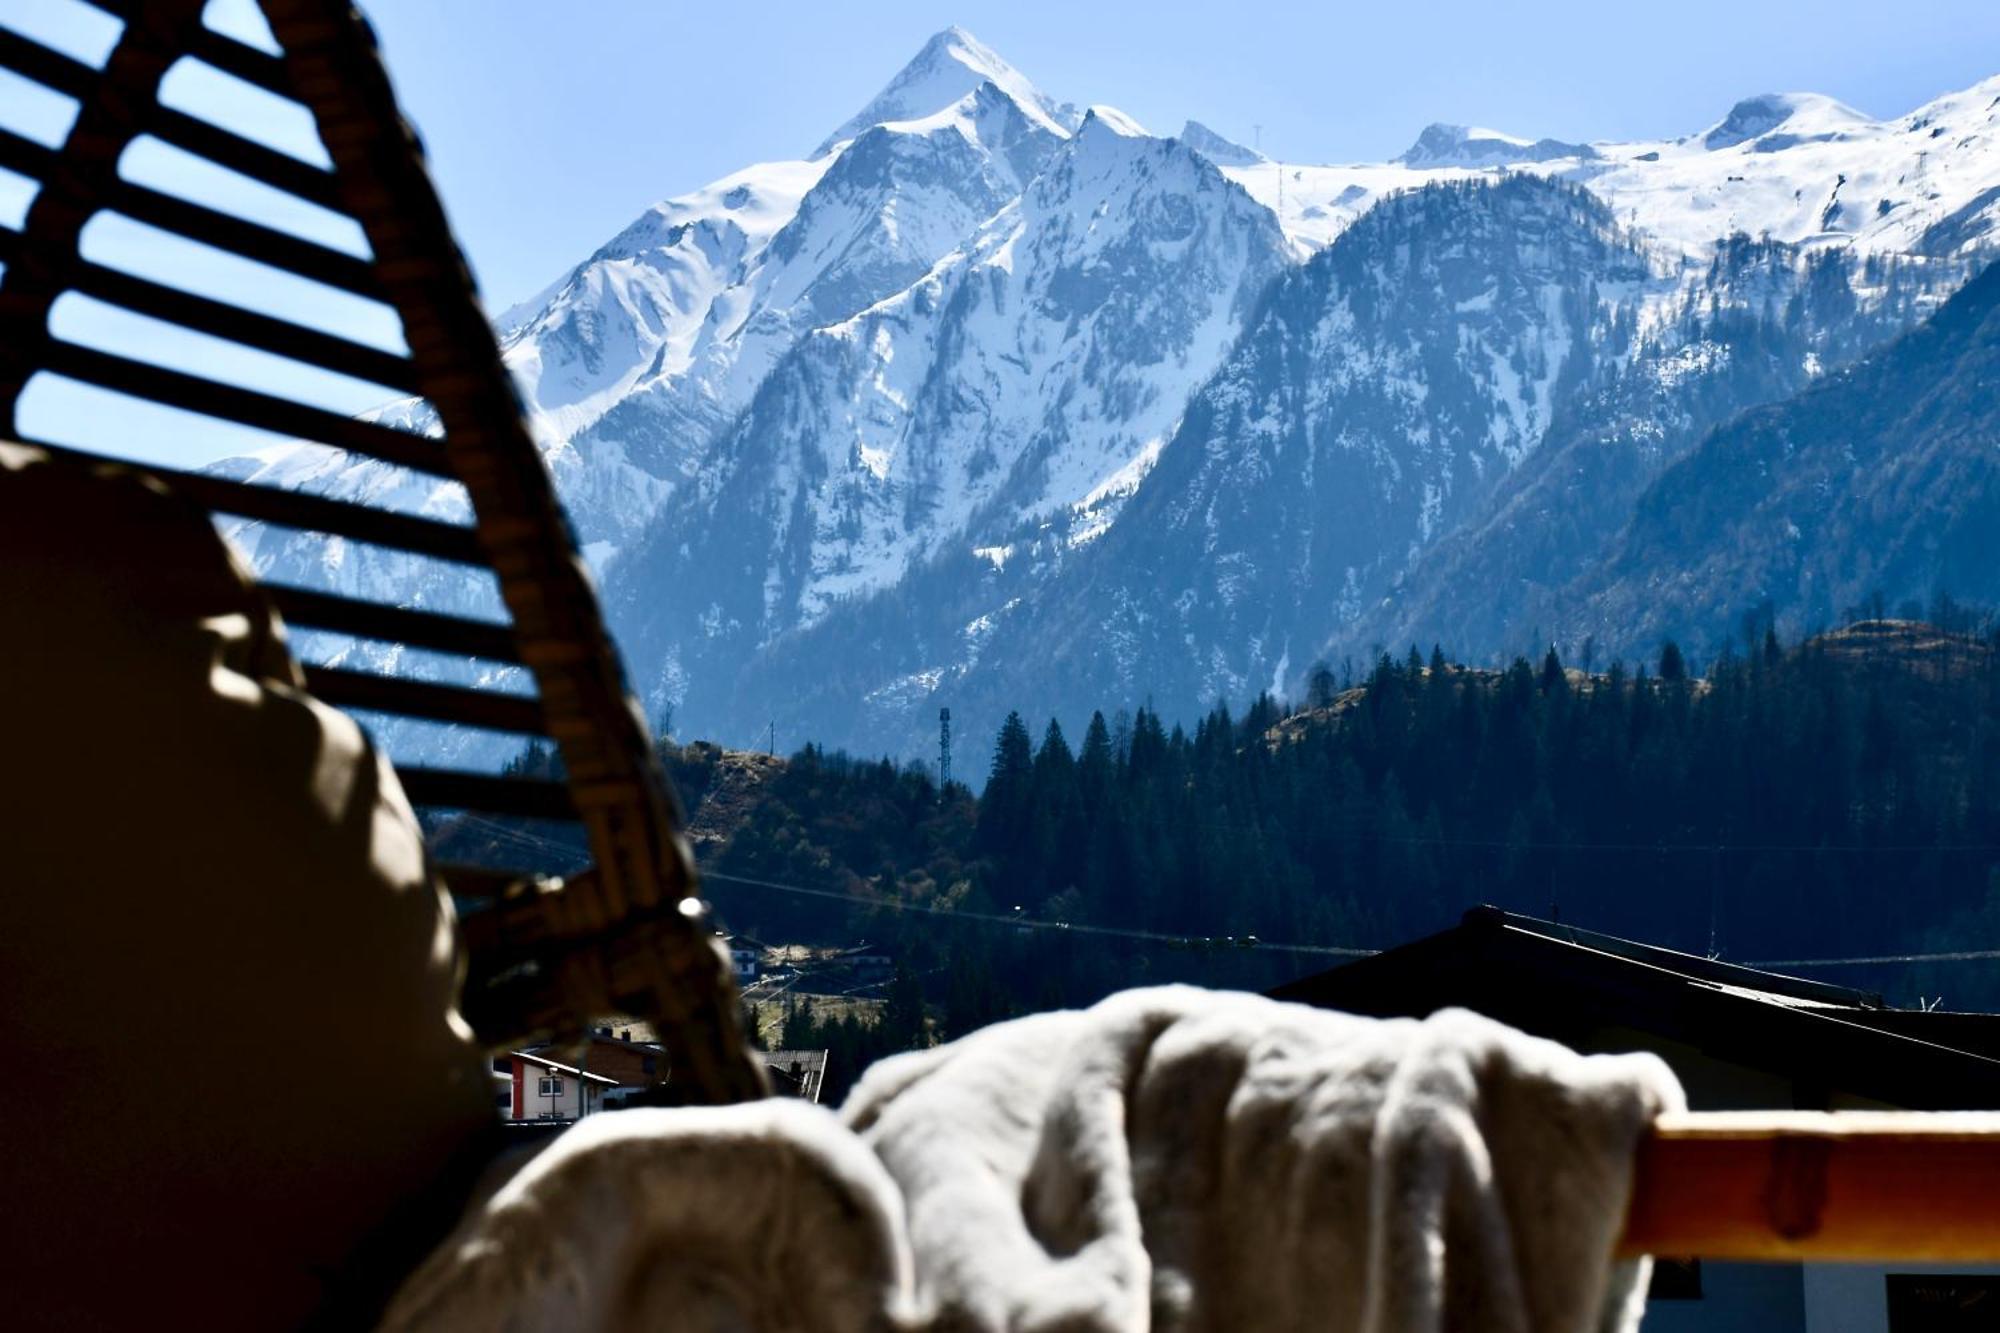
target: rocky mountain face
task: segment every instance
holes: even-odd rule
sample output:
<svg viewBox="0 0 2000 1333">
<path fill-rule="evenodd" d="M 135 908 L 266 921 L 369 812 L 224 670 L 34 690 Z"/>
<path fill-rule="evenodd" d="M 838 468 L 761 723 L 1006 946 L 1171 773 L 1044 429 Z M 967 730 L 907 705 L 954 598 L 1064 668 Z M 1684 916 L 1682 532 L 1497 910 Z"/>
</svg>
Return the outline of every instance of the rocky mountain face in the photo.
<svg viewBox="0 0 2000 1333">
<path fill-rule="evenodd" d="M 1597 159 L 1598 154 L 1591 146 L 1548 139 L 1530 141 L 1483 128 L 1436 123 L 1427 127 L 1412 146 L 1396 159 L 1401 165 L 1415 167 L 1458 166 L 1489 167 L 1515 163 Z"/>
<path fill-rule="evenodd" d="M 963 30 L 948 29 L 808 157 L 757 165 L 655 207 L 498 324 L 540 443 L 603 588 L 638 690 L 683 733 L 745 744 L 775 722 L 783 738 L 911 754 L 925 750 L 940 706 L 982 737 L 1011 706 L 1070 718 L 1150 697 L 1169 714 L 1297 683 L 1312 661 L 1435 642 L 1477 661 L 1556 635 L 1635 653 L 1665 624 L 1699 642 L 1701 616 L 1737 612 L 1744 587 L 1645 517 L 1746 411 L 1820 393 L 1936 310 L 1989 256 L 2000 217 L 2000 79 L 1884 122 L 1807 93 L 1748 98 L 1711 126 L 1671 142 L 1581 144 L 1434 125 L 1395 163 L 1319 167 L 1276 162 L 1193 121 L 1177 137 L 1154 136 L 1113 109 L 1058 103 Z M 231 530 L 268 579 L 467 614 L 493 614 L 493 590 L 443 565 L 243 523 Z M 303 444 L 217 464 L 219 470 L 453 519 L 466 513 L 459 489 Z M 1803 620 L 1878 571 L 1907 582 L 1923 562 L 1817 556 L 1811 589 L 1765 578 L 1772 601 Z M 474 669 L 384 644 L 310 635 L 305 656 L 447 680 Z M 409 726 L 388 733 L 390 748 L 457 763 L 495 764 L 517 741 Z M 1692 570 L 1682 602 L 1629 597 L 1654 568 Z M 427 406 L 409 401 L 376 414 L 411 431 L 434 429 Z M 1819 483 L 1847 496 L 1891 497 L 1852 469 Z M 1826 549 L 1875 529 L 1855 520 Z M 1909 502 L 1955 499 L 1926 485 Z"/>
<path fill-rule="evenodd" d="M 1639 495 L 1715 426 L 1751 404 L 1782 401 L 1921 317 L 1963 272 L 1949 265 L 1869 263 L 1771 242 L 1726 245 L 1697 273 L 1660 262 L 1586 191 L 1526 175 L 1503 182 L 1442 185 L 1387 201 L 1275 287 L 1228 361 L 1204 389 L 1118 523 L 1064 578 L 1015 607 L 1004 641 L 1036 643 L 1034 654 L 991 654 L 954 685 L 965 706 L 994 710 L 1036 688 L 1060 716 L 1104 699 L 1149 698 L 1171 716 L 1267 690 L 1296 696 L 1313 661 L 1359 661 L 1418 642 L 1475 662 L 1546 646 L 1553 631 L 1572 653 L 1588 638 L 1608 656 L 1657 648 L 1643 621 L 1565 616 L 1572 577 L 1619 536 Z"/>
<path fill-rule="evenodd" d="M 1412 561 L 1385 592 L 1319 645 L 1323 659 L 1365 659 L 1418 642 L 1478 661 L 1521 652 L 1536 658 L 1555 637 L 1566 653 L 1647 654 L 1658 647 L 1634 624 L 1562 635 L 1560 627 L 1580 622 L 1569 607 L 1570 581 L 1616 539 L 1645 488 L 1717 426 L 1749 406 L 1784 401 L 1922 318 L 1963 278 L 1966 266 L 1946 261 L 1855 260 L 1849 253 L 1737 238 L 1725 244 L 1623 356 L 1599 357 L 1555 419 L 1543 445 L 1501 483 L 1478 512 Z"/>
<path fill-rule="evenodd" d="M 1053 652 L 1066 699 L 1152 697 L 1168 713 L 1290 685 L 1337 626 L 1377 600 L 1412 554 L 1461 524 L 1539 444 L 1596 349 L 1617 347 L 1616 309 L 1599 291 L 1643 292 L 1654 279 L 1645 254 L 1595 198 L 1573 187 L 1525 176 L 1499 183 L 1448 183 L 1389 199 L 1271 289 L 1237 347 L 1201 392 L 1118 523 L 1079 560 L 1080 572 L 1019 609 L 1019 633 Z M 1031 661 L 1011 654 L 990 666 L 996 697 L 1018 692 Z"/>
<path fill-rule="evenodd" d="M 1989 606 L 2000 603 L 2000 267 L 1988 267 L 1924 325 L 1787 401 L 1746 412 L 1712 433 L 1639 495 L 1629 525 L 1565 590 L 1559 634 L 1603 633 L 1616 641 L 1643 643 L 1675 635 L 1701 655 L 1719 652 L 1747 616 L 1774 615 L 1790 629 L 1821 625 L 1870 604 L 1939 593 Z"/>
<path fill-rule="evenodd" d="M 1182 414 L 1187 388 L 1221 357 L 1268 282 L 1285 267 L 1283 238 L 1270 215 L 1184 144 L 1145 135 L 1113 113 L 1093 109 L 1025 192 L 919 283 L 795 345 L 720 440 L 711 469 L 663 511 L 645 540 L 613 573 L 613 606 L 635 660 L 660 664 L 656 683 L 691 716 L 726 711 L 746 664 L 775 640 L 900 584 L 916 566 L 956 552 L 1000 569 L 1046 531 L 1079 545 L 1112 524 L 1121 503 Z M 674 577 L 681 568 L 707 571 L 698 581 Z"/>
</svg>

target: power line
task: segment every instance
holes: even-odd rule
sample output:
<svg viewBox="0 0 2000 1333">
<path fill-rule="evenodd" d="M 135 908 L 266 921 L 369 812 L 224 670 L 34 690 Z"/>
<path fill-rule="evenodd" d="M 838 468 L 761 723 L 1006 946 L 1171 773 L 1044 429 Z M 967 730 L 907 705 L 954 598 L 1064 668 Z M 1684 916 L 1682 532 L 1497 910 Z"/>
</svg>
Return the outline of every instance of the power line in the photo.
<svg viewBox="0 0 2000 1333">
<path fill-rule="evenodd" d="M 1084 923 L 1073 923 L 938 907 L 889 899 L 867 899 L 842 890 L 806 886 L 710 870 L 700 872 L 708 880 L 839 902 L 851 907 L 914 913 L 979 924 L 1127 939 L 1185 950 L 1236 948 L 1314 956 L 1369 957 L 1381 951 L 1373 949 L 1268 942 L 1254 937 L 1181 935 Z M 2000 961 L 2000 950 L 1965 950 L 1850 957 L 1743 961 L 1736 965 L 1762 970 L 1803 969 L 1982 961 Z M 1829 848 L 1703 844 L 1656 846 L 1643 844 L 1500 844 L 1504 846 L 1547 846 L 1585 850 L 1688 851 L 1696 852 L 1793 850 L 1818 852 Z M 559 851 L 573 858 L 584 854 L 578 849 L 474 814 L 464 818 L 526 850 Z M 1989 846 L 1953 847 L 1925 844 L 1925 850 L 1994 850 Z M 1888 847 L 1857 848 L 1843 850 L 1896 850 Z M 1455 840 L 1414 839 L 1449 843 Z"/>
<path fill-rule="evenodd" d="M 1083 923 L 1038 920 L 1022 916 L 946 908 L 889 899 L 865 899 L 841 890 L 809 887 L 709 870 L 701 872 L 704 879 L 793 894 L 840 901 L 850 906 L 919 913 L 945 919 L 1018 928 L 1131 939 L 1185 949 L 1240 949 L 1342 957 L 1372 957 L 1380 950 L 1348 947 L 1277 943 L 1264 941 L 1255 936 L 1200 936 L 1172 934 Z"/>
<path fill-rule="evenodd" d="M 1047 931 L 1131 939 L 1185 950 L 1238 949 L 1333 957 L 1368 957 L 1380 952 L 1374 949 L 1267 942 L 1253 935 L 1180 935 L 1092 924 L 1041 920 L 1021 916 L 952 909 L 888 899 L 868 899 L 843 890 L 800 885 L 704 869 L 699 872 L 703 879 L 795 895 L 837 901 L 851 907 L 916 913 L 957 921 Z M 573 857 L 582 855 L 578 849 L 526 831 L 513 829 L 481 815 L 466 815 L 466 821 L 506 838 L 525 850 L 561 851 Z"/>
<path fill-rule="evenodd" d="M 1747 962 L 1738 965 L 1753 968 L 1771 970 L 1873 965 L 1888 965 L 1920 963 L 2000 960 L 2000 950 L 1967 950 L 1957 951 L 1842 958 L 1803 959 Z"/>
<path fill-rule="evenodd" d="M 1380 816 L 1366 810 L 1343 810 L 1322 815 L 1323 822 L 1312 830 L 1313 836 L 1344 842 L 1424 846 L 1493 851 L 1526 851 L 1611 852 L 1635 854 L 1899 854 L 1943 853 L 2000 855 L 2000 842 L 1841 843 L 1760 843 L 1707 841 L 1655 842 L 1516 840 L 1420 834 L 1391 835 L 1362 827 Z M 1126 811 L 1115 821 L 1177 830 L 1191 828 L 1241 836 L 1285 835 L 1283 828 Z M 516 831 L 479 816 L 467 814 L 461 818 L 498 832 L 516 835 Z M 543 839 L 533 840 L 575 856 L 587 855 L 582 849 Z M 1346 824 L 1346 829 L 1328 828 L 1329 824 Z"/>
<path fill-rule="evenodd" d="M 1359 827 L 1380 817 L 1367 809 L 1330 812 L 1312 831 L 1313 836 L 1327 836 L 1329 823 L 1346 823 L 1347 831 L 1332 831 L 1333 841 L 1433 846 L 1495 851 L 1522 850 L 1679 854 L 1752 853 L 1878 853 L 1911 854 L 1933 852 L 2000 855 L 2000 843 L 1952 843 L 1933 841 L 1911 843 L 1741 843 L 1706 841 L 1670 842 L 1592 842 L 1479 838 L 1421 834 L 1390 835 Z M 1173 829 L 1195 828 L 1241 836 L 1286 835 L 1281 824 L 1269 827 L 1181 817 L 1169 814 L 1149 815 L 1126 811 L 1117 820 Z"/>
</svg>

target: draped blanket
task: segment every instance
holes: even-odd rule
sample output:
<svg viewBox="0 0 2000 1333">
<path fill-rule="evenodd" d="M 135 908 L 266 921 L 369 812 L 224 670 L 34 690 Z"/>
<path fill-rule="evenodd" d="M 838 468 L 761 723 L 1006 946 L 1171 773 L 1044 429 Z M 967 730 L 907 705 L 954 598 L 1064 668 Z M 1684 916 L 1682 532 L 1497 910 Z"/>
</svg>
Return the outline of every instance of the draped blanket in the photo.
<svg viewBox="0 0 2000 1333">
<path fill-rule="evenodd" d="M 403 1288 L 387 1329 L 1017 1330 L 1027 1333 L 1309 1328 L 1389 1333 L 1597 1333 L 1636 1327 L 1644 1294 L 1644 1262 L 1614 1262 L 1638 1139 L 1654 1116 L 1684 1104 L 1673 1075 L 1650 1055 L 1584 1057 L 1458 1010 L 1418 1020 L 1371 1020 L 1237 994 L 1172 987 L 1121 993 L 1088 1010 L 1031 1016 L 874 1066 L 837 1117 L 804 1103 L 606 1113 L 579 1124 L 470 1210 L 459 1230 Z"/>
</svg>

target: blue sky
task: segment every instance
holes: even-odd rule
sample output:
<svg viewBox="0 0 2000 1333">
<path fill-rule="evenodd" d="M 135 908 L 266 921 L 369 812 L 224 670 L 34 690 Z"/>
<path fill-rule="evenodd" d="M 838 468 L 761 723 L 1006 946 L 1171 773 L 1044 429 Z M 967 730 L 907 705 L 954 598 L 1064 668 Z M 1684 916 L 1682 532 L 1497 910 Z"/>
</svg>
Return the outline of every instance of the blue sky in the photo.
<svg viewBox="0 0 2000 1333">
<path fill-rule="evenodd" d="M 1163 134 L 1192 117 L 1246 142 L 1293 162 L 1380 160 L 1402 151 L 1430 121 L 1479 124 L 1523 135 L 1578 139 L 1664 137 L 1703 129 L 1742 97 L 1765 91 L 1820 91 L 1884 117 L 2000 72 L 2000 4 L 1993 0 L 1820 1 L 1811 5 L 1682 0 L 1648 6 L 1563 2 L 1513 6 L 1440 0 L 1368 5 L 1011 0 L 1007 3 L 729 4 L 680 0 L 380 0 L 368 5 L 408 113 L 426 140 L 440 189 L 491 308 L 500 309 L 541 289 L 656 201 L 760 160 L 802 156 L 871 97 L 940 28 L 959 22 L 1059 100 L 1112 104 Z M 187 467 L 277 442 L 43 378 L 23 398 L 22 425 L 27 434 Z M 66 300 L 54 319 L 62 335 L 354 413 L 382 401 L 383 392 Z M 393 320 L 235 270 L 198 247 L 112 228 L 101 219 L 84 237 L 87 256 L 253 305 L 395 347 Z M 283 198 L 257 200 L 158 145 L 139 145 L 124 167 L 138 177 L 358 251 L 353 227 Z M 166 100 L 317 158 L 322 155 L 296 110 L 176 74 Z M 117 27 L 76 0 L 0 0 L 0 21 L 95 61 Z M 15 79 L 0 75 L 0 124 L 53 144 L 67 128 L 68 112 Z M 27 195 L 0 172 L 0 221 L 16 224 Z M 217 0 L 210 21 L 238 29 L 249 0 Z"/>
</svg>

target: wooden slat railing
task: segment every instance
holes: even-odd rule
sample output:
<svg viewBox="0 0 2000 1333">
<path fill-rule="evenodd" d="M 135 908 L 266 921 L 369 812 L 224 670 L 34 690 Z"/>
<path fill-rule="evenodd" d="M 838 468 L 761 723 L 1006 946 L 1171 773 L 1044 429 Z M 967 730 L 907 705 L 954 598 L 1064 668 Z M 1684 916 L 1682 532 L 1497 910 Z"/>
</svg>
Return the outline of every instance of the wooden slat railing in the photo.
<svg viewBox="0 0 2000 1333">
<path fill-rule="evenodd" d="M 1777 1260 L 2000 1263 L 2000 1113 L 1810 1112 L 1748 1113 L 1684 1113 L 1663 1118 L 1641 1145 L 1621 1253 L 1725 1260 Z"/>
</svg>

